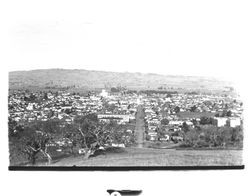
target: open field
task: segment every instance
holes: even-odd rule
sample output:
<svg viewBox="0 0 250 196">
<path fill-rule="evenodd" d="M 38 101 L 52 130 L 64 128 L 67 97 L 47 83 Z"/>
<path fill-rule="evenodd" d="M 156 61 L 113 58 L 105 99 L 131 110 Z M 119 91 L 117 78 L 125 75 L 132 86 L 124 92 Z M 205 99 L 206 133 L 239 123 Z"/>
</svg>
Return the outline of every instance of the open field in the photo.
<svg viewBox="0 0 250 196">
<path fill-rule="evenodd" d="M 82 156 L 74 157 L 70 157 L 62 159 L 50 166 L 107 166 L 225 166 L 242 165 L 242 150 L 185 150 L 163 149 L 137 148 L 126 148 L 121 152 L 117 153 L 113 153 L 101 155 L 94 157 L 89 158 L 88 160 L 84 160 Z"/>
</svg>

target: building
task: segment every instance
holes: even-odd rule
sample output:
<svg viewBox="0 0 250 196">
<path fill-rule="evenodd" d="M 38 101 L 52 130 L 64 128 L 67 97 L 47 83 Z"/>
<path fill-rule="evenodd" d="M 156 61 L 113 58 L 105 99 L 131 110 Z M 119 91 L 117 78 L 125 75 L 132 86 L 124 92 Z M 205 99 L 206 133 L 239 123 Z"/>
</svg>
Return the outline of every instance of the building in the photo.
<svg viewBox="0 0 250 196">
<path fill-rule="evenodd" d="M 131 115 L 119 114 L 98 114 L 98 116 L 97 116 L 100 121 L 109 122 L 107 121 L 113 120 L 118 122 L 119 123 L 125 123 L 130 122 L 128 121 L 133 118 L 132 117 Z"/>
<path fill-rule="evenodd" d="M 221 127 L 226 125 L 228 120 L 228 118 L 222 117 L 216 117 L 215 120 L 216 120 L 215 123 L 217 127 Z"/>
<path fill-rule="evenodd" d="M 100 94 L 100 96 L 105 98 L 108 97 L 108 93 L 104 88 Z"/>
<path fill-rule="evenodd" d="M 230 117 L 229 122 L 230 127 L 236 127 L 241 125 L 241 119 L 239 118 L 231 118 Z"/>
</svg>

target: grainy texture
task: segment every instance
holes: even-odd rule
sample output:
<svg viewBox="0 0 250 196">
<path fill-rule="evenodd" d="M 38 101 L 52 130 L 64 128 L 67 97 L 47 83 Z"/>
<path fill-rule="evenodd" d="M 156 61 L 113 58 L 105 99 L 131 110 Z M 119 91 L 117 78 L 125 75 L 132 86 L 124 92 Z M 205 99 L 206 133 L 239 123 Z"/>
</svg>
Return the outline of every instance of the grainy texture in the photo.
<svg viewBox="0 0 250 196">
<path fill-rule="evenodd" d="M 230 166 L 243 164 L 242 161 L 242 150 L 182 150 L 160 149 L 138 148 L 126 148 L 124 152 L 121 153 L 102 155 L 85 160 L 81 156 L 73 158 L 72 157 L 63 159 L 56 163 L 51 166 L 74 166 L 72 165 L 81 166 L 225 166 L 230 165 Z"/>
</svg>

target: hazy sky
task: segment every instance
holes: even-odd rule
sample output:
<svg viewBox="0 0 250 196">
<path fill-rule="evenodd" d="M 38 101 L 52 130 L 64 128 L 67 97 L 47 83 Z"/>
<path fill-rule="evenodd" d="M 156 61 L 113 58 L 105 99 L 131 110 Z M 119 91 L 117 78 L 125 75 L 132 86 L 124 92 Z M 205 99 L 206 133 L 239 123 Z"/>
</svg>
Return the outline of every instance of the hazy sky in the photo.
<svg viewBox="0 0 250 196">
<path fill-rule="evenodd" d="M 116 71 L 143 72 L 151 72 L 165 74 L 222 76 L 230 77 L 234 74 L 241 74 L 243 68 L 247 65 L 246 56 L 249 56 L 249 25 L 248 21 L 249 11 L 240 1 L 223 1 L 219 0 L 201 1 L 187 0 L 163 1 L 102 1 L 40 1 L 40 3 L 24 0 L 7 3 L 10 8 L 7 14 L 8 44 L 11 55 L 8 60 L 9 64 L 9 70 L 23 70 L 47 68 L 71 68 Z"/>
</svg>

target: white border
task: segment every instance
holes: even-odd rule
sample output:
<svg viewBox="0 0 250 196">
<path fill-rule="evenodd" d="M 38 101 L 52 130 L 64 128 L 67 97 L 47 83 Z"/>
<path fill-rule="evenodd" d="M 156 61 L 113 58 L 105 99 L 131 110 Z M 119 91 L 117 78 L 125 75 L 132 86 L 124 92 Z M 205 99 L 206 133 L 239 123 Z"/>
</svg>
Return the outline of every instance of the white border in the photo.
<svg viewBox="0 0 250 196">
<path fill-rule="evenodd" d="M 14 0 L 2 2 L 0 6 L 1 68 L 1 86 L 0 115 L 1 129 L 0 133 L 1 167 L 1 193 L 9 195 L 106 195 L 105 190 L 109 188 L 128 189 L 143 189 L 143 195 L 153 195 L 157 194 L 168 195 L 248 195 L 249 165 L 249 96 L 249 73 L 248 69 L 250 52 L 249 31 L 250 6 L 248 1 L 227 1 L 223 0 L 201 1 L 196 0 L 186 1 L 90 1 L 32 1 L 26 0 L 20 1 Z M 7 116 L 8 72 L 12 70 L 58 67 L 71 68 L 73 63 L 74 68 L 99 69 L 105 69 L 113 71 L 132 71 L 155 72 L 176 74 L 217 76 L 235 81 L 244 100 L 245 132 L 244 163 L 247 169 L 238 171 L 185 171 L 125 172 L 13 172 L 7 171 L 8 163 Z M 79 40 L 82 44 L 86 43 L 87 47 L 76 44 L 80 35 L 74 33 L 83 33 L 85 37 Z M 164 29 L 165 17 L 169 17 L 168 25 L 173 29 Z M 86 27 L 93 23 L 95 27 Z M 59 28 L 55 27 L 59 22 Z"/>
</svg>

